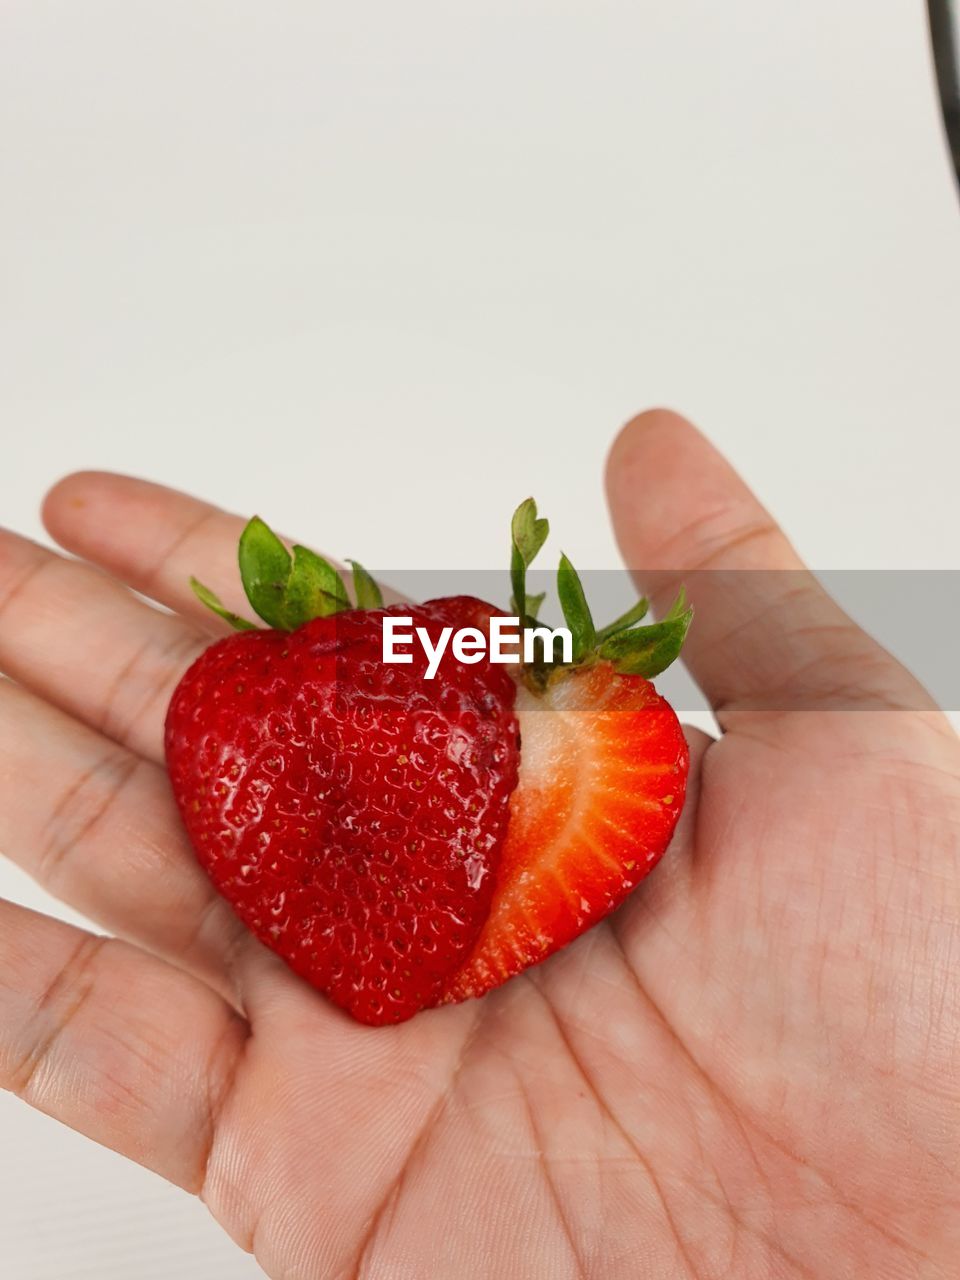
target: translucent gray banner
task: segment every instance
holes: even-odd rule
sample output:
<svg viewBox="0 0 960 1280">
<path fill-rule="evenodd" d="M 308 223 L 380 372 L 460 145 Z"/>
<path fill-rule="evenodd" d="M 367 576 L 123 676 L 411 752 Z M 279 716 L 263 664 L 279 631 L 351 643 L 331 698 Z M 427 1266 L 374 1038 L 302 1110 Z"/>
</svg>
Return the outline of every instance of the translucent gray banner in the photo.
<svg viewBox="0 0 960 1280">
<path fill-rule="evenodd" d="M 960 713 L 960 570 L 827 570 L 811 575 L 807 571 L 703 570 L 636 574 L 652 594 L 651 612 L 641 625 L 655 620 L 667 607 L 681 582 L 695 613 L 688 644 L 700 660 L 716 666 L 719 654 L 728 654 L 732 675 L 746 664 L 753 667 L 757 686 L 766 678 L 762 704 L 775 709 L 803 709 L 811 705 L 810 688 L 831 672 L 831 706 L 837 709 L 862 710 L 883 705 L 883 698 L 873 697 L 878 680 L 869 646 L 851 645 L 843 613 L 913 674 L 919 686 L 904 681 L 893 702 L 906 708 L 929 709 L 928 697 L 944 711 Z M 381 570 L 375 576 L 400 596 L 415 602 L 450 595 L 474 595 L 509 614 L 510 577 L 502 567 L 492 570 Z M 626 571 L 580 570 L 580 576 L 596 625 L 601 627 L 629 609 L 639 595 Z M 658 677 L 655 684 L 681 713 L 699 713 L 710 705 L 681 661 Z M 554 572 L 532 569 L 528 574 L 527 594 L 547 592 L 539 617 L 551 626 L 563 625 Z M 842 615 L 823 606 L 816 583 L 841 607 Z"/>
</svg>

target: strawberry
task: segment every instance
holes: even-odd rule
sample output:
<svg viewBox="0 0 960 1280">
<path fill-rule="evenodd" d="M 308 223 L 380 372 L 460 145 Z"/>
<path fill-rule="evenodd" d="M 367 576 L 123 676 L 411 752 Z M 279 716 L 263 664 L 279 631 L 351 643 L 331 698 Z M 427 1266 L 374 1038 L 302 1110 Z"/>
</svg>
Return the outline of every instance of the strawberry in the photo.
<svg viewBox="0 0 960 1280">
<path fill-rule="evenodd" d="M 166 722 L 166 755 L 175 797 L 200 862 L 242 921 L 296 971 L 363 1022 L 400 1021 L 440 997 L 444 977 L 465 959 L 486 916 L 517 769 L 517 728 L 513 710 L 515 687 L 504 667 L 460 664 L 446 653 L 433 680 L 425 681 L 423 653 L 409 665 L 386 666 L 381 662 L 382 619 L 402 612 L 436 639 L 441 623 L 408 607 L 384 608 L 373 583 L 358 565 L 353 579 L 368 610 L 349 610 L 340 575 L 300 547 L 293 557 L 259 520 L 245 530 L 240 553 L 243 580 L 262 617 L 285 629 L 259 630 L 232 616 L 242 633 L 214 644 L 191 666 L 173 694 Z M 224 614 L 215 597 L 197 584 L 201 598 Z M 463 611 L 481 609 L 478 602 L 463 600 Z"/>
<path fill-rule="evenodd" d="M 576 571 L 561 557 L 557 591 L 573 643 L 568 662 L 559 661 L 541 636 L 530 661 L 519 667 L 459 660 L 446 648 L 431 679 L 424 649 L 414 645 L 404 666 L 383 662 L 383 620 L 403 615 L 436 646 L 443 627 L 488 629 L 496 608 L 466 595 L 385 609 L 378 587 L 360 564 L 353 563 L 354 604 L 333 566 L 302 547 L 288 548 L 256 517 L 240 536 L 239 563 L 246 594 L 268 630 L 228 612 L 208 589 L 191 579 L 198 597 L 241 632 L 211 645 L 187 672 L 171 698 L 164 741 L 174 794 L 199 861 L 242 921 L 293 969 L 362 1022 L 399 1022 L 421 1009 L 482 994 L 564 945 L 617 906 L 663 854 L 683 804 L 687 749 L 676 716 L 648 681 L 677 656 L 691 616 L 680 598 L 662 622 L 640 628 L 645 600 L 608 627 L 596 630 Z M 541 599 L 526 595 L 526 571 L 546 537 L 547 525 L 529 499 L 514 513 L 511 614 L 533 629 Z"/>
<path fill-rule="evenodd" d="M 522 751 L 518 784 L 510 800 L 510 819 L 488 918 L 465 966 L 445 985 L 445 1003 L 481 995 L 556 951 L 613 910 L 652 869 L 667 846 L 683 804 L 688 761 L 687 743 L 672 708 L 642 676 L 618 674 L 612 663 L 600 661 L 592 665 L 570 668 L 536 694 L 520 688 L 517 705 Z"/>
<path fill-rule="evenodd" d="M 682 590 L 662 622 L 638 628 L 649 604 L 643 599 L 614 623 L 597 631 L 576 570 L 562 555 L 557 580 L 558 595 L 573 638 L 573 664 L 536 664 L 522 674 L 516 704 L 521 744 L 519 779 L 510 801 L 510 821 L 497 872 L 490 914 L 467 962 L 446 984 L 442 1003 L 456 1002 L 481 995 L 557 951 L 614 910 L 655 865 L 666 849 L 683 806 L 689 758 L 686 740 L 674 711 L 646 678 L 664 670 L 678 655 L 692 617 Z M 512 526 L 512 610 L 531 625 L 544 597 L 527 597 L 525 572 L 547 537 L 548 526 L 529 499 L 515 513 Z M 441 615 L 448 615 L 446 601 L 438 603 Z"/>
</svg>

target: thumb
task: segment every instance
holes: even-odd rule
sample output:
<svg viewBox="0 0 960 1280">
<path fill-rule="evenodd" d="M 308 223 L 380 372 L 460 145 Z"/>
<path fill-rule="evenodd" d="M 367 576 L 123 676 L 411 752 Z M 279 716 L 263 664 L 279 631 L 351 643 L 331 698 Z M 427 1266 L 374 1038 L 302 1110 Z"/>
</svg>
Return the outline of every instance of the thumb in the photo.
<svg viewBox="0 0 960 1280">
<path fill-rule="evenodd" d="M 608 458 L 606 481 L 614 529 L 624 558 L 639 587 L 662 605 L 683 583 L 697 614 L 684 648 L 684 659 L 724 724 L 740 710 L 862 706 L 932 709 L 934 704 L 916 680 L 842 611 L 805 567 L 780 528 L 721 454 L 686 419 L 666 410 L 652 410 L 634 419 L 619 433 Z"/>
</svg>

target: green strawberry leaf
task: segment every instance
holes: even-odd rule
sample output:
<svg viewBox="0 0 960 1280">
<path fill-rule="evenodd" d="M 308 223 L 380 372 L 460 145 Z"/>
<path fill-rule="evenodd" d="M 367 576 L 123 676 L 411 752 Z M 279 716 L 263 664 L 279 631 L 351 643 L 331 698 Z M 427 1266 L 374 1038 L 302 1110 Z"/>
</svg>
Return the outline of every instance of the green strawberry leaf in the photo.
<svg viewBox="0 0 960 1280">
<path fill-rule="evenodd" d="M 677 595 L 670 608 L 664 616 L 664 620 L 675 618 L 680 616 L 687 610 L 685 586 L 681 584 Z"/>
<path fill-rule="evenodd" d="M 564 618 L 572 636 L 572 655 L 574 664 L 580 662 L 596 646 L 596 630 L 579 576 L 566 555 L 561 555 L 557 576 L 557 590 Z"/>
<path fill-rule="evenodd" d="M 240 571 L 245 592 L 256 613 L 271 627 L 282 630 L 293 630 L 314 618 L 327 616 L 352 606 L 340 575 L 328 562 L 307 548 L 295 544 L 292 556 L 277 535 L 257 516 L 248 522 L 241 535 L 238 551 Z"/>
<path fill-rule="evenodd" d="M 544 518 L 538 518 L 535 500 L 529 497 L 517 507 L 511 522 L 511 583 L 513 591 L 513 606 L 521 620 L 525 619 L 529 612 L 526 599 L 526 571 L 542 547 L 549 533 L 549 522 Z"/>
<path fill-rule="evenodd" d="M 537 623 L 539 611 L 546 596 L 546 591 L 526 597 L 526 610 L 525 625 L 531 625 Z M 511 594 L 509 605 L 512 615 L 521 616 L 515 597 Z"/>
<path fill-rule="evenodd" d="M 693 609 L 688 607 L 685 611 L 667 614 L 661 622 L 620 632 L 610 637 L 599 646 L 599 656 L 611 661 L 620 674 L 640 675 L 650 680 L 671 665 L 679 655 L 693 616 Z"/>
<path fill-rule="evenodd" d="M 536 504 L 533 498 L 528 498 L 518 506 L 512 518 L 511 527 L 513 542 L 521 554 L 524 564 L 528 567 L 541 549 L 549 533 L 549 522 L 544 518 L 538 518 Z"/>
<path fill-rule="evenodd" d="M 331 615 L 351 607 L 344 583 L 338 572 L 324 559 L 309 549 L 296 544 L 293 548 L 293 565 L 286 587 L 284 599 L 285 629 L 294 629 L 313 619 Z"/>
<path fill-rule="evenodd" d="M 633 607 L 613 622 L 602 628 L 597 633 L 597 642 L 601 643 L 611 636 L 629 628 L 642 619 L 648 611 L 649 603 L 646 598 L 641 598 Z"/>
<path fill-rule="evenodd" d="M 285 595 L 292 564 L 290 555 L 283 543 L 259 517 L 254 516 L 245 527 L 240 537 L 238 555 L 241 578 L 248 600 L 255 611 L 270 627 L 286 629 Z"/>
<path fill-rule="evenodd" d="M 191 576 L 189 580 L 190 587 L 199 600 L 208 608 L 218 616 L 229 623 L 233 628 L 239 631 L 258 629 L 255 624 L 226 608 L 216 594 L 195 578 Z"/>
<path fill-rule="evenodd" d="M 546 596 L 546 591 L 530 596 L 526 596 L 526 618 L 536 621 L 538 617 L 540 609 Z"/>
<path fill-rule="evenodd" d="M 383 599 L 380 587 L 364 567 L 356 560 L 347 561 L 352 567 L 352 579 L 357 608 L 362 609 L 381 609 L 383 605 Z"/>
</svg>

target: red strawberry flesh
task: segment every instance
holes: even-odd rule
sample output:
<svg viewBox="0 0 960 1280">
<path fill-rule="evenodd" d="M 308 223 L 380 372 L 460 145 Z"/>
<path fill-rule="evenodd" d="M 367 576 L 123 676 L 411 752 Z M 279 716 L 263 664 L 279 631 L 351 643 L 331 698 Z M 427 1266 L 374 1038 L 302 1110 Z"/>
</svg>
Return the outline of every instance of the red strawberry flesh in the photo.
<svg viewBox="0 0 960 1280">
<path fill-rule="evenodd" d="M 468 961 L 447 985 L 444 1000 L 453 1002 L 482 994 L 564 946 L 619 905 L 656 864 L 668 844 L 683 805 L 688 764 L 688 747 L 674 711 L 645 678 L 615 673 L 609 662 L 558 672 L 541 695 L 520 690 L 517 703 L 522 747 L 519 781 L 510 802 L 511 816 L 489 915 Z"/>
</svg>

